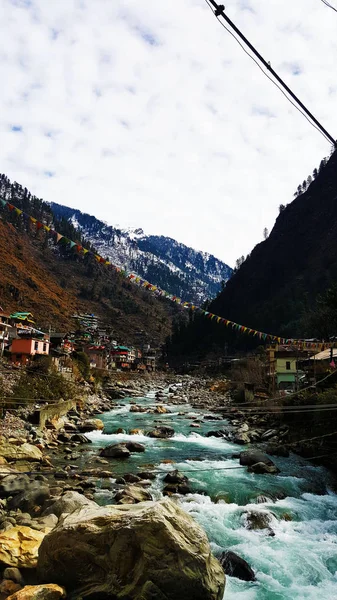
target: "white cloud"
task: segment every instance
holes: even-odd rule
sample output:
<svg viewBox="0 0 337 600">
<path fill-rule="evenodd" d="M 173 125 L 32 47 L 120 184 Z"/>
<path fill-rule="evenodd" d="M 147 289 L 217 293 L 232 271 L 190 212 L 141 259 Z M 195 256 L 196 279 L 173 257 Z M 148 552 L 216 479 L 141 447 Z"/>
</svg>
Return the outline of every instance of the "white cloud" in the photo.
<svg viewBox="0 0 337 600">
<path fill-rule="evenodd" d="M 247 254 L 262 237 L 263 227 L 271 229 L 280 205 L 290 202 L 297 186 L 331 149 L 326 142 L 267 79 L 215 19 L 203 0 L 178 0 L 164 3 L 151 0 L 59 0 L 55 2 L 40 0 L 2 0 L 3 29 L 0 56 L 0 100 L 1 170 L 44 199 L 63 203 L 94 214 L 113 224 L 142 227 L 147 232 L 168 235 L 197 248 L 209 251 L 231 264 L 242 254 Z M 227 13 L 332 134 L 337 136 L 336 98 L 337 15 L 317 0 L 255 0 L 234 0 L 226 8 Z"/>
</svg>

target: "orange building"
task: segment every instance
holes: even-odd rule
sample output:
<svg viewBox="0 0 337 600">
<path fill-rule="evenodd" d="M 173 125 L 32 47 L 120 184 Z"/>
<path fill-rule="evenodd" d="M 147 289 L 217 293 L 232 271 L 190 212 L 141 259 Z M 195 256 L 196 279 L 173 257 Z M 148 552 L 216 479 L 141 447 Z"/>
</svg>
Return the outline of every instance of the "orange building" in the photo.
<svg viewBox="0 0 337 600">
<path fill-rule="evenodd" d="M 49 355 L 50 340 L 46 339 L 40 339 L 32 337 L 26 338 L 22 337 L 13 339 L 11 349 L 11 358 L 13 362 L 19 363 L 24 365 L 31 361 L 35 356 L 45 356 Z"/>
</svg>

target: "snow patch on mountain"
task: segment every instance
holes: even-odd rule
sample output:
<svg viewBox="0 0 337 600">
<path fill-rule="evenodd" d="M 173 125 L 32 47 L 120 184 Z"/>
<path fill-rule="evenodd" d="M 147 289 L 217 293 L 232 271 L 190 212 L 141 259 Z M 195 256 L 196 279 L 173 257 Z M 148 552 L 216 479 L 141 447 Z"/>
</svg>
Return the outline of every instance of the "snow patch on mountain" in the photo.
<svg viewBox="0 0 337 600">
<path fill-rule="evenodd" d="M 133 272 L 165 290 L 186 300 L 190 300 L 195 303 L 199 303 L 209 298 L 215 297 L 221 288 L 222 282 L 226 282 L 232 274 L 232 269 L 227 265 L 209 253 L 195 250 L 168 237 L 151 235 L 146 235 L 142 228 L 119 229 L 78 210 L 66 207 L 52 202 L 51 207 L 57 218 L 65 218 L 81 231 L 88 241 L 95 247 L 99 254 L 108 259 L 115 265 Z"/>
</svg>

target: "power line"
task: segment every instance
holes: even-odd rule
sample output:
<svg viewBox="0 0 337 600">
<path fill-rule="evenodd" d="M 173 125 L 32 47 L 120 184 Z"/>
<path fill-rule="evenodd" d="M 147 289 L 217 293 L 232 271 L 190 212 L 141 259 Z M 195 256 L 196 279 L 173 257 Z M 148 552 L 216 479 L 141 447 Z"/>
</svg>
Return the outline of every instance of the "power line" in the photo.
<svg viewBox="0 0 337 600">
<path fill-rule="evenodd" d="M 336 12 L 337 12 L 337 9 L 333 6 L 326 0 L 321 0 L 322 3 L 326 6 L 330 8 Z"/>
<path fill-rule="evenodd" d="M 210 9 L 221 25 L 225 28 L 227 32 L 231 34 L 245 52 L 257 65 L 263 73 L 283 94 L 287 99 L 310 123 L 314 127 L 330 142 L 336 147 L 336 141 L 292 91 L 271 66 L 262 56 L 229 18 L 225 13 L 225 7 L 216 3 L 215 0 L 205 0 Z M 220 15 L 224 19 L 255 55 L 265 67 L 281 85 L 286 90 L 287 94 L 286 95 L 279 85 L 263 70 L 253 56 L 247 52 L 235 35 L 219 20 Z M 287 95 L 288 93 L 295 101 L 297 105 L 293 103 Z M 215 11 L 213 11 L 212 6 L 214 7 Z"/>
</svg>

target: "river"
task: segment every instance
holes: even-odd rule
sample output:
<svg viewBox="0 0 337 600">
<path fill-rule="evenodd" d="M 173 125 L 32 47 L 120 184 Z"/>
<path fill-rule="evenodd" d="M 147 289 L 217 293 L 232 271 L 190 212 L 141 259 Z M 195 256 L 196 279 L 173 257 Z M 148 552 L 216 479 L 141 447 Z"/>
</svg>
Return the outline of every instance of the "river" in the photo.
<svg viewBox="0 0 337 600">
<path fill-rule="evenodd" d="M 208 431 L 228 427 L 227 421 L 203 420 L 205 411 L 195 410 L 186 404 L 182 406 L 166 406 L 170 413 L 162 415 L 130 412 L 130 400 L 125 398 L 116 409 L 99 416 L 105 423 L 104 433 L 96 431 L 87 435 L 93 441 L 89 453 L 109 444 L 131 440 L 140 442 L 146 446 L 146 453 L 135 453 L 126 461 L 109 459 L 111 470 L 120 475 L 155 466 L 157 474 L 149 489 L 155 499 L 162 498 L 163 479 L 167 471 L 177 468 L 188 476 L 193 493 L 179 497 L 179 504 L 200 523 L 207 533 L 214 553 L 219 556 L 223 550 L 232 550 L 248 561 L 256 574 L 257 582 L 246 582 L 228 576 L 224 600 L 337 600 L 337 496 L 332 490 L 332 481 L 325 469 L 314 466 L 294 454 L 287 458 L 272 458 L 280 469 L 280 475 L 256 475 L 248 473 L 246 468 L 240 468 L 238 459 L 231 456 L 244 448 L 215 437 L 204 437 Z M 114 433 L 119 427 L 127 431 L 137 428 L 147 432 L 160 423 L 173 427 L 176 433 L 172 438 L 163 440 L 150 438 L 143 434 Z M 267 529 L 255 531 L 247 529 L 246 517 L 249 511 L 268 513 L 271 519 L 270 526 L 275 535 L 271 536 Z M 112 491 L 102 489 L 94 499 L 102 504 L 112 503 Z M 155 405 L 155 393 L 150 393 L 146 398 L 136 399 L 137 403 L 149 408 Z M 191 429 L 191 421 L 200 423 L 200 429 Z"/>
</svg>

